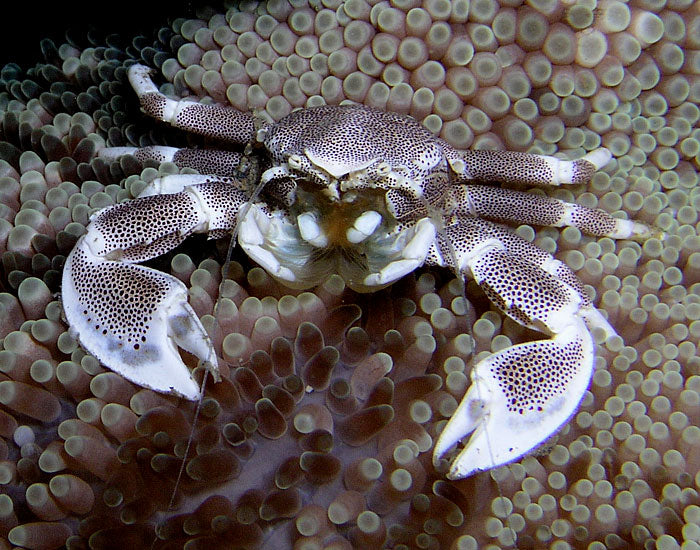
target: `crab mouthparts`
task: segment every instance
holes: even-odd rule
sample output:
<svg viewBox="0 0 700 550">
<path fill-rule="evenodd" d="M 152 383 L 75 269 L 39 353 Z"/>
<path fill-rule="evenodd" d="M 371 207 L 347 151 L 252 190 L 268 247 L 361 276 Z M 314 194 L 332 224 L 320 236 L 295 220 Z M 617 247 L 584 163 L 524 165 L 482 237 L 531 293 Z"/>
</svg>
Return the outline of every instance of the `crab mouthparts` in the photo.
<svg viewBox="0 0 700 550">
<path fill-rule="evenodd" d="M 297 182 L 297 193 L 295 205 L 290 213 L 296 223 L 301 239 L 317 248 L 352 248 L 374 235 L 378 229 L 392 225 L 392 219 L 386 208 L 386 200 L 384 191 L 373 189 L 339 191 L 337 179 L 333 185 L 323 187 L 320 192 L 318 187 L 302 181 Z M 337 195 L 329 196 L 328 189 L 337 190 Z"/>
<path fill-rule="evenodd" d="M 305 212 L 297 216 L 297 222 L 300 234 L 303 239 L 314 246 L 321 248 L 336 246 L 345 247 L 358 244 L 372 235 L 382 222 L 382 216 L 376 210 L 367 210 L 356 216 L 347 212 L 342 203 L 336 205 L 337 215 L 326 216 L 322 219 L 312 212 Z"/>
</svg>

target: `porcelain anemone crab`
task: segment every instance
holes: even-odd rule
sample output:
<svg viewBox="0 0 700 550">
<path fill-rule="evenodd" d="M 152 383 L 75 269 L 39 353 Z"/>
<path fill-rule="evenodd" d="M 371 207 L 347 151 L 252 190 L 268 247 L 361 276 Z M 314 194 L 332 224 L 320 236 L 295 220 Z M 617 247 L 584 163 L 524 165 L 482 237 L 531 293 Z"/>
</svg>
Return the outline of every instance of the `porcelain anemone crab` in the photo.
<svg viewBox="0 0 700 550">
<path fill-rule="evenodd" d="M 201 392 L 178 353 L 178 346 L 204 361 L 216 380 L 218 376 L 217 358 L 207 333 L 187 301 L 187 288 L 176 278 L 138 264 L 169 251 L 193 233 L 208 233 L 213 239 L 234 232 L 242 249 L 272 276 L 291 288 L 309 288 L 337 272 L 352 289 L 367 292 L 387 286 L 422 265 L 441 266 L 475 280 L 498 309 L 519 323 L 542 332 L 549 338 L 511 346 L 477 363 L 471 370 L 472 384 L 435 445 L 433 462 L 441 467 L 442 458 L 466 435 L 473 434 L 453 461 L 447 475 L 454 479 L 510 462 L 542 443 L 574 413 L 591 379 L 595 354 L 591 330 L 600 330 L 605 338 L 615 331 L 592 304 L 578 278 L 564 263 L 520 237 L 502 223 L 576 227 L 588 234 L 623 239 L 645 237 L 647 226 L 561 200 L 500 187 L 487 182 L 551 185 L 584 183 L 611 159 L 610 153 L 601 147 L 576 160 L 504 151 L 458 151 L 408 116 L 358 105 L 326 106 L 296 110 L 277 122 L 265 122 L 252 114 L 225 107 L 168 98 L 153 84 L 148 67 L 132 64 L 127 75 L 145 113 L 174 127 L 223 141 L 249 145 L 245 152 L 159 147 L 102 149 L 100 156 L 113 159 L 126 154 L 197 169 L 202 175 L 180 174 L 157 179 L 138 198 L 97 211 L 65 263 L 61 295 L 67 320 L 82 345 L 106 366 L 142 386 L 196 400 Z"/>
</svg>

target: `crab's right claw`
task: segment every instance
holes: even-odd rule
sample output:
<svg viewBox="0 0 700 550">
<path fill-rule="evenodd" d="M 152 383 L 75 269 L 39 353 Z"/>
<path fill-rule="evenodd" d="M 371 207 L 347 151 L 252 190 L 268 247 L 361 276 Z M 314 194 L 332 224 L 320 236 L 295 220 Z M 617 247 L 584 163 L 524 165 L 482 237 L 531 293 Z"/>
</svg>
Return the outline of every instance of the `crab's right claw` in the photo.
<svg viewBox="0 0 700 550">
<path fill-rule="evenodd" d="M 177 345 L 204 361 L 213 376 L 218 377 L 217 360 L 208 336 L 197 316 L 187 302 L 187 287 L 176 278 L 144 266 L 103 259 L 92 254 L 83 235 L 67 259 L 62 281 L 62 301 L 67 320 L 83 347 L 111 369 L 137 384 L 162 392 L 170 392 L 192 400 L 199 399 L 200 389 L 177 351 Z"/>
<path fill-rule="evenodd" d="M 198 357 L 218 381 L 218 367 L 215 352 L 207 334 L 188 302 L 187 288 L 176 278 L 136 263 L 154 258 L 174 248 L 192 233 L 208 232 L 211 237 L 234 228 L 238 210 L 247 199 L 244 193 L 234 185 L 216 182 L 198 183 L 200 176 L 173 175 L 180 184 L 169 193 L 143 197 L 108 207 L 96 213 L 66 260 L 62 283 L 62 302 L 67 321 L 81 344 L 107 367 L 135 383 L 158 391 L 174 393 L 195 401 L 199 396 L 199 388 L 179 354 L 178 346 Z"/>
<path fill-rule="evenodd" d="M 507 348 L 480 361 L 472 370 L 472 383 L 459 406 L 441 433 L 434 449 L 433 461 L 436 468 L 442 468 L 441 460 L 461 439 L 473 432 L 469 440 L 450 465 L 447 477 L 451 479 L 465 478 L 477 472 L 501 466 L 519 458 L 537 447 L 558 430 L 573 414 L 582 399 L 592 375 L 594 351 L 592 338 L 582 319 L 577 316 L 571 324 L 551 339 L 524 343 Z"/>
</svg>

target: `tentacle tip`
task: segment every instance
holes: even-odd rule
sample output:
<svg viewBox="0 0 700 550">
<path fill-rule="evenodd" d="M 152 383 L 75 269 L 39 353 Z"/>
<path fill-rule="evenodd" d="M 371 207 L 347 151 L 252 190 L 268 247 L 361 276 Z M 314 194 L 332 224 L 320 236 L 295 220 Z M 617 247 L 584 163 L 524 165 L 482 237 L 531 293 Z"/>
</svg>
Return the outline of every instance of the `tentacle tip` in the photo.
<svg viewBox="0 0 700 550">
<path fill-rule="evenodd" d="M 599 147 L 599 148 L 592 150 L 581 158 L 593 165 L 595 170 L 599 170 L 604 167 L 609 163 L 612 158 L 612 154 L 607 148 L 603 147 Z"/>
<path fill-rule="evenodd" d="M 630 234 L 627 238 L 634 241 L 641 242 L 645 241 L 651 238 L 657 239 L 663 242 L 668 238 L 668 234 L 663 229 L 654 226 L 650 226 L 640 222 L 632 221 L 631 226 Z"/>
<path fill-rule="evenodd" d="M 611 325 L 606 321 L 607 326 L 598 325 L 592 328 L 591 331 L 595 342 L 601 345 L 610 340 L 614 337 L 619 335 L 617 333 Z"/>
<path fill-rule="evenodd" d="M 597 332 L 594 336 L 596 342 L 603 343 L 607 341 L 611 338 L 618 335 L 614 328 L 598 309 L 592 306 L 582 307 L 579 312 L 587 327 L 592 333 Z"/>
<path fill-rule="evenodd" d="M 466 175 L 466 164 L 464 160 L 460 158 L 456 158 L 454 159 L 449 159 L 448 164 L 455 174 L 460 175 Z"/>
<path fill-rule="evenodd" d="M 669 238 L 668 233 L 661 229 L 652 227 L 651 228 L 647 227 L 649 234 L 644 238 L 655 238 L 663 242 Z"/>
<path fill-rule="evenodd" d="M 450 461 L 444 458 L 445 452 L 442 451 L 438 452 L 436 448 L 433 454 L 432 461 L 433 466 L 437 472 L 444 475 L 449 471 Z"/>
</svg>

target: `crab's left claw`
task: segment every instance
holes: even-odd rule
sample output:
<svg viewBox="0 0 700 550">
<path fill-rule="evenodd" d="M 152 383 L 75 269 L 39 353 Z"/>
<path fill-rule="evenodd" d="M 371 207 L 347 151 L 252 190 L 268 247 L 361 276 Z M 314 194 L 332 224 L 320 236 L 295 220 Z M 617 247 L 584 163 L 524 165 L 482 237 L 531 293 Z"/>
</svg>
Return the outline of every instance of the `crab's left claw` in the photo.
<svg viewBox="0 0 700 550">
<path fill-rule="evenodd" d="M 472 371 L 472 385 L 439 437 L 434 450 L 434 462 L 437 468 L 443 456 L 469 433 L 474 432 L 466 445 L 452 462 L 447 476 L 452 479 L 458 479 L 511 462 L 537 447 L 565 423 L 574 413 L 589 383 L 592 372 L 594 352 L 592 338 L 582 319 L 577 317 L 572 324 L 548 340 L 524 343 L 507 348 L 480 361 Z"/>
<path fill-rule="evenodd" d="M 541 445 L 572 416 L 584 395 L 592 376 L 595 354 L 592 330 L 607 338 L 615 334 L 614 329 L 593 306 L 585 294 L 582 284 L 564 264 L 503 229 L 480 220 L 465 217 L 458 226 L 446 228 L 447 237 L 453 242 L 469 242 L 472 247 L 456 245 L 456 258 L 461 270 L 470 273 L 493 303 L 511 318 L 524 326 L 548 334 L 551 338 L 518 344 L 501 350 L 477 363 L 471 372 L 472 384 L 456 411 L 441 433 L 434 450 L 434 463 L 439 468 L 441 459 L 462 437 L 474 432 L 451 466 L 447 477 L 457 479 L 513 461 Z M 473 236 L 469 241 L 463 235 Z"/>
</svg>

